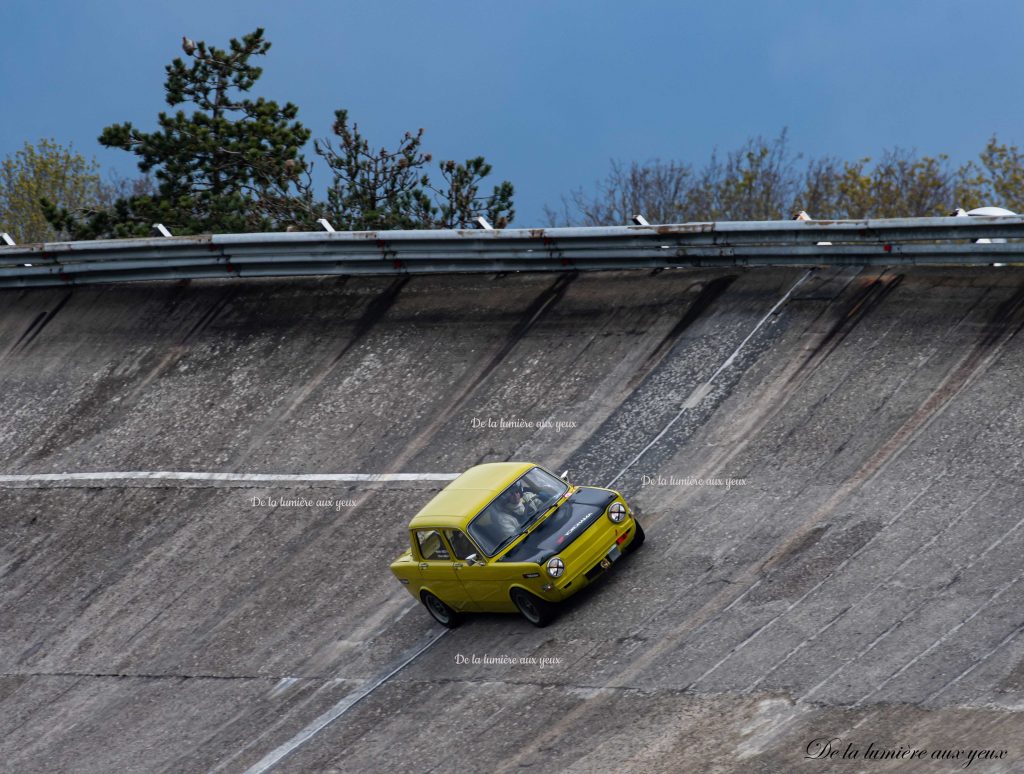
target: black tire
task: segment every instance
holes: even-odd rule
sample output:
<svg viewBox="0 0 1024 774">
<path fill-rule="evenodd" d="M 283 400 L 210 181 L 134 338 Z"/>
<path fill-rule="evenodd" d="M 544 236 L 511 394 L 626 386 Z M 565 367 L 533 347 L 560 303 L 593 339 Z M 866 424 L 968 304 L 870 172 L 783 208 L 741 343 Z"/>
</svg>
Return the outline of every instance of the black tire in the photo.
<svg viewBox="0 0 1024 774">
<path fill-rule="evenodd" d="M 430 592 L 424 591 L 422 594 L 422 602 L 433 619 L 442 625 L 448 628 L 453 628 L 459 624 L 459 616 L 452 608 Z"/>
<path fill-rule="evenodd" d="M 645 539 L 645 533 L 639 521 L 635 520 L 635 534 L 633 539 L 631 542 L 628 550 L 631 552 L 638 550 L 644 543 Z"/>
<path fill-rule="evenodd" d="M 532 624 L 538 627 L 544 627 L 556 617 L 557 613 L 556 606 L 522 589 L 514 588 L 510 595 L 513 602 L 522 615 Z"/>
</svg>

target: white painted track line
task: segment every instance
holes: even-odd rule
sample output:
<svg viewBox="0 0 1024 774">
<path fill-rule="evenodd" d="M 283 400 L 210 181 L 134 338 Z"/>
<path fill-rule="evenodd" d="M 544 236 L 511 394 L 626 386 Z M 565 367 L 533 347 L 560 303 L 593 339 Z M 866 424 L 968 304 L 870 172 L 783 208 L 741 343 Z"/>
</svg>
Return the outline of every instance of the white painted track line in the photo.
<svg viewBox="0 0 1024 774">
<path fill-rule="evenodd" d="M 286 742 L 270 752 L 259 761 L 246 770 L 245 774 L 261 774 L 269 770 L 285 757 L 341 716 L 362 699 L 366 697 L 428 649 L 450 630 L 443 629 L 391 671 L 373 680 L 369 680 L 360 688 L 348 694 Z"/>
<path fill-rule="evenodd" d="M 795 290 L 812 274 L 814 270 L 807 270 L 760 320 L 729 356 L 705 382 L 694 389 L 677 413 L 649 443 L 623 468 L 604 486 L 610 487 L 643 457 L 671 428 L 687 411 L 697 407 L 707 396 L 711 391 L 713 383 L 723 371 L 731 365 L 746 345 L 755 335 L 789 299 Z"/>
<path fill-rule="evenodd" d="M 411 481 L 451 481 L 458 477 L 459 473 L 353 473 L 319 474 L 239 473 L 191 471 L 126 471 L 122 472 L 90 472 L 15 474 L 0 474 L 0 484 L 59 483 L 142 480 L 213 481 L 229 481 L 272 483 L 330 482 L 388 482 Z"/>
</svg>

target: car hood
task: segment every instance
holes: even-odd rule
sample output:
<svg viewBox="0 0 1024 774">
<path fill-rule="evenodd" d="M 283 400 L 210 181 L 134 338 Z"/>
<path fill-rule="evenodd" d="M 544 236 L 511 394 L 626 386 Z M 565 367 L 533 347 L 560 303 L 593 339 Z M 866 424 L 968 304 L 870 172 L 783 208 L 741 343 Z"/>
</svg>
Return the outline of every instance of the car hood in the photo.
<svg viewBox="0 0 1024 774">
<path fill-rule="evenodd" d="M 616 497 L 615 493 L 608 490 L 588 487 L 580 487 L 521 541 L 502 557 L 499 561 L 542 563 L 552 556 L 562 551 L 582 534 L 599 518 Z"/>
</svg>

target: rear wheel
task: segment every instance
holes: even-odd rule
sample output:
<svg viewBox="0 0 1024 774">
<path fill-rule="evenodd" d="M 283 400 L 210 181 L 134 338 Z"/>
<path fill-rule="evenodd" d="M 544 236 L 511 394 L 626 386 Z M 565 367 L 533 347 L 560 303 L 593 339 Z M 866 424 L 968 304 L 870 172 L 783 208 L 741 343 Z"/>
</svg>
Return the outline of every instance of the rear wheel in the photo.
<svg viewBox="0 0 1024 774">
<path fill-rule="evenodd" d="M 544 627 L 557 615 L 557 608 L 551 603 L 537 597 L 519 588 L 514 588 L 511 593 L 511 599 L 519 611 L 529 622 L 538 627 Z"/>
<path fill-rule="evenodd" d="M 643 544 L 645 540 L 645 533 L 639 521 L 635 521 L 635 534 L 633 539 L 631 542 L 628 550 L 631 552 L 639 549 Z"/>
<path fill-rule="evenodd" d="M 457 625 L 459 621 L 457 613 L 445 603 L 433 594 L 425 591 L 422 596 L 422 601 L 428 612 L 438 623 L 448 628 L 453 628 Z"/>
</svg>

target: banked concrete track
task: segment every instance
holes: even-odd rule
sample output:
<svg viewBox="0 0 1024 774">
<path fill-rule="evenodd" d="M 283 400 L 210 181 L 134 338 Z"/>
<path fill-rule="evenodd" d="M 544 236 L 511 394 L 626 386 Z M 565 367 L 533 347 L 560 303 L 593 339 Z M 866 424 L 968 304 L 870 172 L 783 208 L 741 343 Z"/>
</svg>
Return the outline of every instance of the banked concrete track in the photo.
<svg viewBox="0 0 1024 774">
<path fill-rule="evenodd" d="M 965 760 L 864 761 L 867 747 L 1006 751 L 1001 759 L 973 760 L 969 771 L 1024 771 L 1024 488 L 1020 485 L 1024 431 L 1024 271 L 1006 268 L 891 271 L 846 269 L 679 272 L 202 282 L 0 292 L 0 538 L 0 770 L 13 772 L 392 771 L 955 771 Z M 513 616 L 482 616 L 445 635 L 390 576 L 387 564 L 403 547 L 406 520 L 445 482 L 102 478 L 23 478 L 29 474 L 190 471 L 248 474 L 457 473 L 476 462 L 526 458 L 569 471 L 574 481 L 619 487 L 642 511 L 649 542 L 542 631 Z M 805 760 L 809 743 L 835 737 L 861 751 L 861 759 Z M 535 423 L 501 428 L 501 419 Z"/>
</svg>

